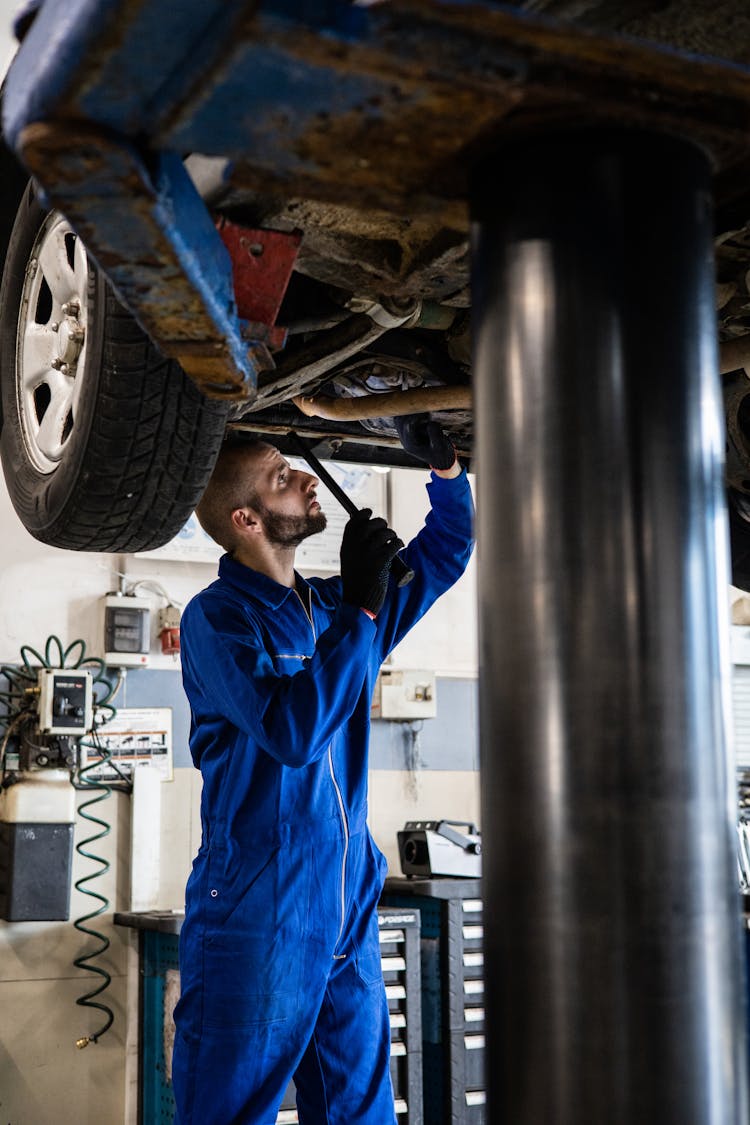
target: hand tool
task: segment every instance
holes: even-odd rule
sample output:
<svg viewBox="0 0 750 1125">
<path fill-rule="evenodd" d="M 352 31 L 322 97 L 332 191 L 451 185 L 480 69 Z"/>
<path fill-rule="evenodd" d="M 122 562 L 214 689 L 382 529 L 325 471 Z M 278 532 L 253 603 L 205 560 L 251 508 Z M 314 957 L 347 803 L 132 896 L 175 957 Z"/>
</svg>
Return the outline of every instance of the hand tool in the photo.
<svg viewBox="0 0 750 1125">
<path fill-rule="evenodd" d="M 299 434 L 294 431 L 289 431 L 288 435 L 297 450 L 311 468 L 313 472 L 328 489 L 350 516 L 357 514 L 359 510 L 352 500 L 324 467 Z M 406 585 L 414 578 L 414 572 L 408 565 L 401 556 L 397 554 L 391 564 L 391 570 L 400 588 Z"/>
</svg>

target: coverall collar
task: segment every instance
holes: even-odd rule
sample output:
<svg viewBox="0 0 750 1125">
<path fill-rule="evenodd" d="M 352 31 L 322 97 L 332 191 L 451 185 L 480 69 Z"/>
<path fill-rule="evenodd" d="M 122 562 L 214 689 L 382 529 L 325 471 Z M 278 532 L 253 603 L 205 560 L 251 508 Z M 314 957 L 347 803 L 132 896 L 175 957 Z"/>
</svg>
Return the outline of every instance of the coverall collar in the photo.
<svg viewBox="0 0 750 1125">
<path fill-rule="evenodd" d="M 293 592 L 295 588 L 289 588 L 225 554 L 219 560 L 219 577 L 244 593 L 252 595 L 255 599 L 272 609 L 278 609 Z M 294 571 L 298 580 L 305 581 Z"/>
</svg>

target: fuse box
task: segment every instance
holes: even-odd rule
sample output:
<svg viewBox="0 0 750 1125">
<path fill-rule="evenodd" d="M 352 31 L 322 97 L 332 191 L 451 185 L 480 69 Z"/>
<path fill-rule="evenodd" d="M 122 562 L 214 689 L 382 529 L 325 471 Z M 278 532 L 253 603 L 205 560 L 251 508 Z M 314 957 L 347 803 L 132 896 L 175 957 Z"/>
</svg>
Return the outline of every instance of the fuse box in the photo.
<svg viewBox="0 0 750 1125">
<path fill-rule="evenodd" d="M 128 595 L 108 594 L 104 599 L 105 664 L 114 667 L 143 667 L 149 664 L 150 638 L 150 601 Z"/>
<path fill-rule="evenodd" d="M 382 668 L 379 674 L 372 705 L 372 716 L 376 718 L 399 720 L 415 720 L 436 717 L 437 712 L 436 689 L 436 677 L 434 671 L 404 669 Z"/>
</svg>

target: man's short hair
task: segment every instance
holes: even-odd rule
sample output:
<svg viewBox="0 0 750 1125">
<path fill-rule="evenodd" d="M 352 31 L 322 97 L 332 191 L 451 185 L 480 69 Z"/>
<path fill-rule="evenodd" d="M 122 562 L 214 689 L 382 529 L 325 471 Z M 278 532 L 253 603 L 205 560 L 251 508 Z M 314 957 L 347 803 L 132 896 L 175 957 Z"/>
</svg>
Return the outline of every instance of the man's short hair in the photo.
<svg viewBox="0 0 750 1125">
<path fill-rule="evenodd" d="M 237 537 L 231 519 L 232 511 L 242 507 L 259 508 L 259 501 L 254 480 L 254 473 L 250 465 L 253 453 L 268 443 L 258 438 L 231 435 L 224 441 L 207 487 L 196 509 L 196 515 L 201 526 L 211 538 L 231 554 L 237 545 Z"/>
</svg>

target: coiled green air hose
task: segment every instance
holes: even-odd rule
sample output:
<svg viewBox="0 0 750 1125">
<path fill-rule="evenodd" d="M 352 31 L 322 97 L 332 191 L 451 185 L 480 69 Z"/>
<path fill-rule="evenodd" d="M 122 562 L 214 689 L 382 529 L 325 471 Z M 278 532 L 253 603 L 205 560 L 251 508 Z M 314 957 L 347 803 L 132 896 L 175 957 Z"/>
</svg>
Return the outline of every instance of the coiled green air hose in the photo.
<svg viewBox="0 0 750 1125">
<path fill-rule="evenodd" d="M 96 975 L 99 979 L 97 986 L 76 1000 L 77 1005 L 100 1010 L 106 1018 L 96 1033 L 76 1039 L 79 1049 L 96 1042 L 111 1027 L 114 1017 L 112 1010 L 98 999 L 111 983 L 111 975 L 102 967 L 92 963 L 109 949 L 110 941 L 104 934 L 85 924 L 108 911 L 110 904 L 106 897 L 87 885 L 110 870 L 108 860 L 86 848 L 110 834 L 111 826 L 88 810 L 110 797 L 111 785 L 88 777 L 89 771 L 107 764 L 112 756 L 98 740 L 97 728 L 116 714 L 110 702 L 120 685 L 111 683 L 105 674 L 106 666 L 100 658 L 87 656 L 84 640 L 76 639 L 65 649 L 57 636 L 53 635 L 47 639 L 43 655 L 29 645 L 21 646 L 21 666 L 1 666 L 0 675 L 7 681 L 8 689 L 0 692 L 0 728 L 6 727 L 0 750 L 0 768 L 4 780 L 7 745 L 11 736 L 26 727 L 33 727 L 37 718 L 35 690 L 40 668 L 89 670 L 93 673 L 94 719 L 89 741 L 81 740 L 79 744 L 97 750 L 97 759 L 82 767 L 80 755 L 73 782 L 77 789 L 97 794 L 82 802 L 78 810 L 80 817 L 101 829 L 75 845 L 80 856 L 99 864 L 99 869 L 75 881 L 75 888 L 98 902 L 97 908 L 75 920 L 73 924 L 77 930 L 98 942 L 97 948 L 76 958 L 74 964 L 76 968 Z"/>
<path fill-rule="evenodd" d="M 78 769 L 78 782 L 81 789 L 89 788 L 96 794 L 80 804 L 78 808 L 79 817 L 102 829 L 76 844 L 76 851 L 79 855 L 100 865 L 98 870 L 80 878 L 74 884 L 76 889 L 98 901 L 99 907 L 73 921 L 75 929 L 99 942 L 97 948 L 74 959 L 75 968 L 95 974 L 100 978 L 100 983 L 89 992 L 76 999 L 77 1005 L 98 1010 L 105 1014 L 105 1022 L 95 1034 L 78 1038 L 75 1046 L 82 1048 L 97 1041 L 111 1026 L 114 1018 L 112 1010 L 96 999 L 110 986 L 111 977 L 107 970 L 91 962 L 103 955 L 109 948 L 110 942 L 106 935 L 85 925 L 109 909 L 109 900 L 97 891 L 89 888 L 88 883 L 106 874 L 110 867 L 109 862 L 100 855 L 87 850 L 88 846 L 108 836 L 111 830 L 109 824 L 89 811 L 95 805 L 110 798 L 112 788 L 105 783 L 88 778 L 88 771 L 107 764 L 111 756 L 107 749 L 93 742 L 83 744 L 97 749 L 102 757 Z"/>
</svg>

